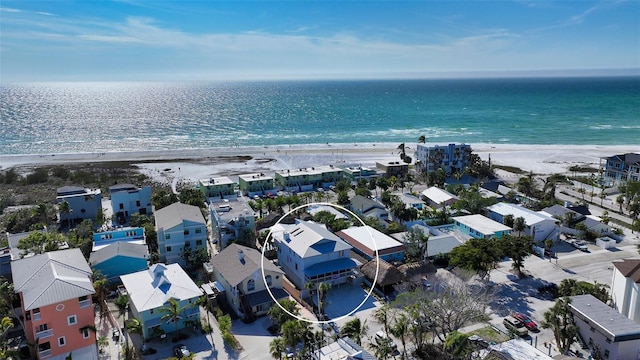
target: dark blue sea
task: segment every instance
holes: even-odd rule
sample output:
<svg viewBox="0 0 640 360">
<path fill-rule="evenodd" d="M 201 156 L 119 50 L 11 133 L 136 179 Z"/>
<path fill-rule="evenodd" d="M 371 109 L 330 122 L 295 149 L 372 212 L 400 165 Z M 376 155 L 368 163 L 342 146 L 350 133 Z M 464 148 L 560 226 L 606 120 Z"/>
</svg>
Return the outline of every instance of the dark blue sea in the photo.
<svg viewBox="0 0 640 360">
<path fill-rule="evenodd" d="M 447 143 L 452 142 L 509 144 L 640 145 L 640 77 L 619 77 L 614 78 L 578 78 L 430 80 L 310 81 L 212 83 L 42 83 L 4 84 L 0 86 L 0 154 L 33 154 L 188 149 L 265 145 L 346 143 L 387 143 L 416 142 L 420 135 L 425 135 L 430 143 Z"/>
</svg>

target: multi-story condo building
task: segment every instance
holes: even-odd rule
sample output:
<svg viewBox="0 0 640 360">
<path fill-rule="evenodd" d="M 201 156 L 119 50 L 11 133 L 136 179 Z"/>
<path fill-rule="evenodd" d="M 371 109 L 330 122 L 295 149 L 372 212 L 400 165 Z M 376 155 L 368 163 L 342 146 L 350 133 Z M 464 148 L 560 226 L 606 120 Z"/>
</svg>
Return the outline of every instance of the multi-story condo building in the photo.
<svg viewBox="0 0 640 360">
<path fill-rule="evenodd" d="M 390 162 L 376 162 L 376 167 L 381 170 L 384 174 L 384 176 L 389 177 L 394 176 L 397 178 L 401 178 L 405 177 L 408 173 L 409 165 L 403 162 L 397 161 L 392 161 Z"/>
<path fill-rule="evenodd" d="M 616 155 L 609 157 L 604 157 L 600 159 L 600 168 L 603 178 L 604 186 L 616 186 L 631 180 L 636 181 L 640 181 L 640 154 L 634 153 L 628 153 L 626 154 Z"/>
<path fill-rule="evenodd" d="M 263 173 L 252 173 L 250 174 L 243 174 L 238 176 L 238 181 L 239 189 L 242 194 L 246 196 L 255 196 L 253 195 L 263 196 L 270 192 L 275 194 L 274 185 L 274 178 Z"/>
<path fill-rule="evenodd" d="M 640 323 L 640 259 L 625 259 L 613 262 L 614 268 L 611 287 L 611 296 L 612 306 L 623 315 L 636 322 Z"/>
<path fill-rule="evenodd" d="M 276 186 L 288 191 L 293 191 L 298 192 L 309 191 L 322 187 L 323 175 L 322 169 L 313 167 L 306 168 L 292 169 L 275 172 L 275 182 Z"/>
<path fill-rule="evenodd" d="M 208 239 L 206 222 L 202 213 L 198 207 L 180 203 L 175 203 L 156 211 L 155 216 L 155 222 L 158 240 L 158 249 L 160 261 L 168 264 L 177 263 L 186 266 L 186 260 L 184 257 L 185 250 L 190 251 L 197 251 L 201 249 L 207 249 L 207 241 Z"/>
<path fill-rule="evenodd" d="M 344 177 L 351 182 L 354 183 L 358 182 L 360 180 L 368 180 L 373 177 L 378 177 L 378 174 L 376 170 L 358 165 L 349 165 L 341 167 Z"/>
<path fill-rule="evenodd" d="M 153 211 L 151 200 L 151 187 L 149 186 L 140 187 L 130 184 L 117 184 L 109 188 L 113 213 L 118 223 L 123 224 L 127 223 L 131 215 L 137 213 L 141 215 L 151 215 Z"/>
<path fill-rule="evenodd" d="M 14 290 L 20 297 L 22 318 L 24 319 L 24 329 L 27 341 L 37 344 L 36 357 L 40 359 L 50 359 L 61 360 L 70 358 L 72 353 L 74 358 L 83 359 L 98 359 L 98 350 L 96 344 L 94 309 L 91 295 L 95 293 L 91 280 L 92 272 L 79 249 L 68 249 L 41 254 L 14 261 L 12 267 Z"/>
<path fill-rule="evenodd" d="M 65 186 L 57 189 L 56 202 L 59 208 L 59 216 L 61 227 L 72 227 L 80 223 L 86 219 L 95 220 L 102 209 L 101 196 L 101 189 L 94 190 L 76 186 Z M 64 202 L 68 203 L 68 207 L 60 205 Z"/>
<path fill-rule="evenodd" d="M 231 197 L 236 197 L 235 189 L 236 185 L 234 181 L 227 177 L 220 177 L 214 178 L 201 179 L 198 181 L 197 188 L 201 190 L 205 197 L 206 198 L 214 201 L 223 199 Z"/>
<path fill-rule="evenodd" d="M 451 175 L 457 172 L 461 173 L 469 166 L 470 162 L 471 146 L 466 144 L 460 144 L 436 145 L 430 146 L 426 144 L 417 144 L 416 159 L 420 164 L 420 171 L 432 172 L 444 167 L 446 175 Z"/>
</svg>

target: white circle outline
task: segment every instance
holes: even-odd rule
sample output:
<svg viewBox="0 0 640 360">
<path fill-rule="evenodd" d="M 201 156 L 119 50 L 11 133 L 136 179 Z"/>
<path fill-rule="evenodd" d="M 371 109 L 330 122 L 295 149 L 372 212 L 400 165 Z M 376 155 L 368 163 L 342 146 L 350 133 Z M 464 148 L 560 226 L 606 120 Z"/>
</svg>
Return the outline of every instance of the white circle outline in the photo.
<svg viewBox="0 0 640 360">
<path fill-rule="evenodd" d="M 360 217 L 351 211 L 339 205 L 330 203 L 318 202 L 314 202 L 302 205 L 301 205 L 284 214 L 270 229 L 264 244 L 262 247 L 261 266 L 261 273 L 264 284 L 270 296 L 274 301 L 276 305 L 280 307 L 287 314 L 299 320 L 314 324 L 326 324 L 344 319 L 353 314 L 361 308 L 371 295 L 375 286 L 378 277 L 380 261 L 378 254 L 377 244 L 369 228 Z M 376 264 L 376 272 L 370 289 L 366 296 L 358 306 L 348 313 L 336 318 L 322 321 L 316 320 L 312 320 L 295 315 L 290 312 L 281 305 L 275 298 L 266 282 L 264 263 L 265 256 L 264 256 L 266 245 L 272 235 L 273 226 L 278 224 L 288 215 L 302 208 L 308 207 L 314 205 L 326 205 L 342 209 L 354 217 L 357 218 L 367 231 L 373 242 L 375 252 Z"/>
</svg>

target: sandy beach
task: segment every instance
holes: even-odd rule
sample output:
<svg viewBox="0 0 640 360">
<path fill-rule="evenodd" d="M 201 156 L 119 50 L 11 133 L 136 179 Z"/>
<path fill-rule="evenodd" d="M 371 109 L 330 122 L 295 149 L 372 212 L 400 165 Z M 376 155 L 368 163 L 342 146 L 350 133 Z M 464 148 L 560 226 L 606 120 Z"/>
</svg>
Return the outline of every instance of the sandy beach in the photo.
<svg viewBox="0 0 640 360">
<path fill-rule="evenodd" d="M 36 155 L 6 155 L 0 157 L 0 169 L 15 167 L 25 168 L 40 165 L 123 161 L 137 165 L 142 172 L 161 182 L 169 183 L 177 181 L 187 183 L 194 182 L 202 178 L 225 176 L 233 177 L 243 173 L 262 172 L 270 173 L 279 170 L 334 164 L 360 165 L 373 168 L 376 162 L 399 161 L 397 144 L 387 143 L 358 143 L 354 144 L 286 145 L 263 147 L 249 147 L 152 151 L 62 154 Z M 474 152 L 485 160 L 491 159 L 493 164 L 513 166 L 542 175 L 556 173 L 567 173 L 570 166 L 577 165 L 598 168 L 601 157 L 632 152 L 640 153 L 640 146 L 621 145 L 617 146 L 583 145 L 525 145 L 503 144 L 471 144 Z M 406 153 L 415 160 L 414 152 L 416 144 L 407 143 Z"/>
</svg>

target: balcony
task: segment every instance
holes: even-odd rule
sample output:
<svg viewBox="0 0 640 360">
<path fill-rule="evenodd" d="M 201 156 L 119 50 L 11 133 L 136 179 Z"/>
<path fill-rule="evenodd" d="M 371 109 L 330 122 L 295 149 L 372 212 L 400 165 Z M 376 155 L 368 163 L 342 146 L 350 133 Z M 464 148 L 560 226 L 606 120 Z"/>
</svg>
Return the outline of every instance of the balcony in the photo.
<svg viewBox="0 0 640 360">
<path fill-rule="evenodd" d="M 51 329 L 47 329 L 37 332 L 36 333 L 36 338 L 42 339 L 44 338 L 51 337 L 53 334 L 53 330 Z"/>
<path fill-rule="evenodd" d="M 47 358 L 51 356 L 51 349 L 47 349 L 49 350 L 44 350 L 39 352 L 39 355 L 40 359 Z"/>
<path fill-rule="evenodd" d="M 41 320 L 41 315 L 38 311 L 38 313 L 33 313 L 32 315 L 32 319 L 33 321 L 37 321 Z"/>
<path fill-rule="evenodd" d="M 89 299 L 85 300 L 79 301 L 79 307 L 81 308 L 85 308 L 90 306 L 91 304 L 90 300 Z"/>
</svg>

